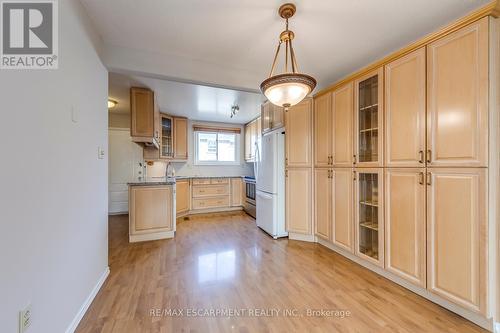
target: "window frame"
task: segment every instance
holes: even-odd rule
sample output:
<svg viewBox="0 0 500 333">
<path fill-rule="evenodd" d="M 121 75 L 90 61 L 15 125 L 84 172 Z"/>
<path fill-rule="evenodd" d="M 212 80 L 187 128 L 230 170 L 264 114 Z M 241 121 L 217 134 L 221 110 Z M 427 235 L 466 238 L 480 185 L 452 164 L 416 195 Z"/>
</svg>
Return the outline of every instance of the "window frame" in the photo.
<svg viewBox="0 0 500 333">
<path fill-rule="evenodd" d="M 194 165 L 202 165 L 209 166 L 207 165 L 220 166 L 225 166 L 223 165 L 231 166 L 240 165 L 240 161 L 241 149 L 240 141 L 241 133 L 237 133 L 229 132 L 225 133 L 222 131 L 213 130 L 215 131 L 205 130 L 193 130 L 194 150 Z M 219 151 L 219 147 L 218 142 L 219 134 L 233 134 L 235 137 L 235 161 L 218 161 L 220 160 L 212 161 L 199 161 L 198 138 L 198 133 L 202 133 L 217 134 L 217 142 L 216 147 L 217 151 L 216 154 L 218 160 Z"/>
</svg>

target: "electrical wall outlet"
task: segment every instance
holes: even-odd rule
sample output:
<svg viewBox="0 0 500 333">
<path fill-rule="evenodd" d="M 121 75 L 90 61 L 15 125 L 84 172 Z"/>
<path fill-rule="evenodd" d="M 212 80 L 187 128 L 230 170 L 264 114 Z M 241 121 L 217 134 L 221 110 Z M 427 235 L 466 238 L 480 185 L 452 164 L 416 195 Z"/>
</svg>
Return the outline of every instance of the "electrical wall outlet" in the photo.
<svg viewBox="0 0 500 333">
<path fill-rule="evenodd" d="M 19 333 L 24 333 L 28 329 L 31 324 L 31 304 L 28 305 L 28 306 L 19 312 Z"/>
<path fill-rule="evenodd" d="M 104 159 L 105 155 L 105 152 L 103 148 L 102 147 L 98 147 L 98 159 Z"/>
</svg>

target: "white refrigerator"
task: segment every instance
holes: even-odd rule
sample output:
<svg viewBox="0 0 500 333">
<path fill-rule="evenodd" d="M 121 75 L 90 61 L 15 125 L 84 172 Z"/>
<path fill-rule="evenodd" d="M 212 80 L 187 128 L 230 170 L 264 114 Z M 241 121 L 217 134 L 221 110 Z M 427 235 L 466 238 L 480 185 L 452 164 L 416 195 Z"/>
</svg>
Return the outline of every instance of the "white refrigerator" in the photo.
<svg viewBox="0 0 500 333">
<path fill-rule="evenodd" d="M 262 137 L 256 148 L 256 160 L 255 164 L 256 186 L 256 225 L 265 231 L 274 238 L 284 237 L 288 236 L 285 227 L 285 142 L 284 135 L 280 131 L 267 134 Z"/>
</svg>

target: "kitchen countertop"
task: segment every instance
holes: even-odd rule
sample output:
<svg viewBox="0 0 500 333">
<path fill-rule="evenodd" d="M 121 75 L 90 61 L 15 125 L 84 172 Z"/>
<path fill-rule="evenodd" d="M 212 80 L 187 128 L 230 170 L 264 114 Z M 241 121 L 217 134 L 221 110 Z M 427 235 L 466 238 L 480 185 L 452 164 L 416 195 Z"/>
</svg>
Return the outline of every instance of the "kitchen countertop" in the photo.
<svg viewBox="0 0 500 333">
<path fill-rule="evenodd" d="M 168 177 L 170 178 L 162 177 L 157 177 L 159 178 L 154 178 L 143 180 L 139 179 L 139 180 L 135 182 L 132 182 L 126 183 L 130 186 L 150 186 L 169 185 L 173 185 L 177 182 L 175 178 Z"/>
</svg>

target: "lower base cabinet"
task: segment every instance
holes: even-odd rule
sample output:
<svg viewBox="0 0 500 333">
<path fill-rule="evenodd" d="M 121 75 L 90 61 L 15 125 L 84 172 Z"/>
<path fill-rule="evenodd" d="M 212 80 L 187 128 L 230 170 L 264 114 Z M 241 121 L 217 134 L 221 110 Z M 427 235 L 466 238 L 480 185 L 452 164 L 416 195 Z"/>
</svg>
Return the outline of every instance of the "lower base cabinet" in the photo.
<svg viewBox="0 0 500 333">
<path fill-rule="evenodd" d="M 160 186 L 131 186 L 129 189 L 129 237 L 131 242 L 172 237 L 175 230 L 175 194 L 173 185 L 162 185 Z"/>
<path fill-rule="evenodd" d="M 286 227 L 288 232 L 304 234 L 305 235 L 312 235 L 312 172 L 311 168 L 288 168 L 286 171 L 286 218 Z"/>
<path fill-rule="evenodd" d="M 487 194 L 486 169 L 477 168 L 463 169 L 427 168 L 427 176 L 427 260 L 428 290 L 468 309 L 485 315 L 487 311 L 487 234 Z"/>
<path fill-rule="evenodd" d="M 353 202 L 354 198 L 353 189 L 354 185 L 353 178 L 353 170 L 350 168 L 336 168 L 332 170 L 332 181 L 333 185 L 332 198 L 332 223 L 333 227 L 332 240 L 334 244 L 351 253 L 354 251 L 354 221 Z"/>
<path fill-rule="evenodd" d="M 178 180 L 176 183 L 176 212 L 178 216 L 187 213 L 190 209 L 190 183 L 189 179 L 184 179 L 182 180 Z"/>
<path fill-rule="evenodd" d="M 371 262 L 379 266 L 384 266 L 384 221 L 383 202 L 384 192 L 383 188 L 384 182 L 382 168 L 359 168 L 354 170 L 355 216 L 355 254 L 360 257 Z"/>
<path fill-rule="evenodd" d="M 426 288 L 426 215 L 426 197 L 425 168 L 407 169 L 386 169 L 385 176 L 385 238 L 386 242 L 385 257 L 385 268 L 390 272 L 422 288 Z"/>
</svg>

